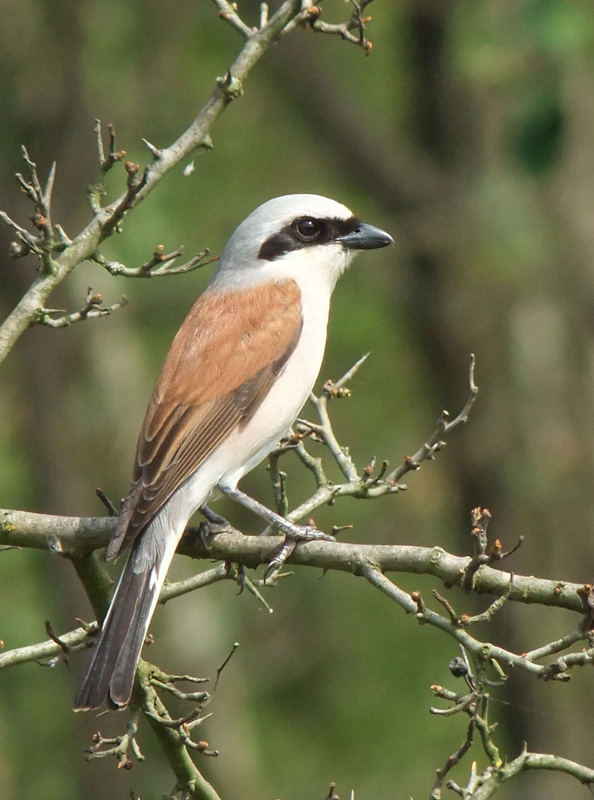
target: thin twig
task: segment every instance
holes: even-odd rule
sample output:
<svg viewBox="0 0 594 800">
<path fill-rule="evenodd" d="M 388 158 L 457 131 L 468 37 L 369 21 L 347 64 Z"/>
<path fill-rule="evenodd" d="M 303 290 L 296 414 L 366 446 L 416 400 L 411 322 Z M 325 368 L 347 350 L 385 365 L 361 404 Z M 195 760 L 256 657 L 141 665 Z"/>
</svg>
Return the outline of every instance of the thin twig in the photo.
<svg viewBox="0 0 594 800">
<path fill-rule="evenodd" d="M 254 29 L 245 24 L 237 12 L 236 5 L 228 2 L 225 0 L 212 0 L 219 9 L 219 17 L 229 23 L 234 29 L 238 31 L 247 39 L 254 33 Z"/>
<path fill-rule="evenodd" d="M 373 0 L 351 0 L 354 9 L 350 19 L 346 22 L 338 24 L 332 24 L 322 21 L 319 14 L 313 15 L 309 23 L 314 31 L 328 34 L 339 35 L 342 39 L 362 47 L 367 57 L 371 53 L 373 46 L 372 42 L 365 37 L 365 26 L 372 18 L 364 18 L 362 14 L 366 6 L 370 4 Z M 357 35 L 352 33 L 353 29 L 357 31 Z"/>
<path fill-rule="evenodd" d="M 125 150 L 115 151 L 115 128 L 113 124 L 108 124 L 109 142 L 108 154 L 106 156 L 103 142 L 102 125 L 100 120 L 96 118 L 94 127 L 99 161 L 100 170 L 103 176 L 109 171 L 114 164 L 122 160 L 126 154 Z"/>
<path fill-rule="evenodd" d="M 184 253 L 183 245 L 170 253 L 165 254 L 163 245 L 159 245 L 155 250 L 151 258 L 139 267 L 129 268 L 118 262 L 108 260 L 99 253 L 93 254 L 92 259 L 99 264 L 112 275 L 130 278 L 149 278 L 184 274 L 203 267 L 218 260 L 219 256 L 208 258 L 209 250 L 207 249 L 195 255 L 185 263 L 173 266 L 178 258 Z"/>
<path fill-rule="evenodd" d="M 465 405 L 456 417 L 452 421 L 448 412 L 444 410 L 430 439 L 422 445 L 413 456 L 406 457 L 401 465 L 386 476 L 386 481 L 396 483 L 400 481 L 404 475 L 411 471 L 418 470 L 424 460 L 433 460 L 437 452 L 445 445 L 444 437 L 461 424 L 467 422 L 479 391 L 475 381 L 475 356 L 471 353 L 469 372 L 469 385 L 470 391 Z"/>
<path fill-rule="evenodd" d="M 144 758 L 136 740 L 136 735 L 138 728 L 138 713 L 134 713 L 131 717 L 125 733 L 117 737 L 105 738 L 98 730 L 93 736 L 93 744 L 86 751 L 86 759 L 89 760 L 111 756 L 115 756 L 118 762 L 118 768 L 130 769 L 134 766 L 129 754 L 130 749 L 138 761 L 144 761 Z"/>
<path fill-rule="evenodd" d="M 102 305 L 103 300 L 101 295 L 93 292 L 92 288 L 89 287 L 83 307 L 79 311 L 68 314 L 64 314 L 61 310 L 44 308 L 38 310 L 34 319 L 34 323 L 53 328 L 61 328 L 66 327 L 76 322 L 83 321 L 93 318 L 97 318 L 109 315 L 128 304 L 125 296 L 122 297 L 121 301 L 106 307 Z M 50 316 L 57 313 L 63 314 L 62 316 L 56 317 Z"/>
</svg>

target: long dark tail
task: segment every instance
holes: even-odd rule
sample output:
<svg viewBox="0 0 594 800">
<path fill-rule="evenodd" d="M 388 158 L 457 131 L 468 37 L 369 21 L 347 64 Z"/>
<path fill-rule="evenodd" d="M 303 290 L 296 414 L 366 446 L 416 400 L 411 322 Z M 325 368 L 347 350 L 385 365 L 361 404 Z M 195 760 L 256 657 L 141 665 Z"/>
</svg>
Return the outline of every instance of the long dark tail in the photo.
<svg viewBox="0 0 594 800">
<path fill-rule="evenodd" d="M 137 663 L 160 592 L 184 526 L 179 524 L 179 532 L 172 528 L 170 519 L 157 517 L 134 543 L 118 584 L 91 659 L 76 696 L 74 704 L 74 710 L 85 710 L 97 708 L 106 700 L 112 708 L 123 708 L 130 702 Z"/>
<path fill-rule="evenodd" d="M 98 708 L 107 699 L 110 706 L 117 708 L 126 707 L 131 697 L 136 667 L 160 588 L 155 578 L 156 566 L 150 566 L 142 571 L 135 571 L 136 557 L 132 552 L 125 566 L 92 656 L 74 701 L 74 710 L 84 710 Z"/>
</svg>

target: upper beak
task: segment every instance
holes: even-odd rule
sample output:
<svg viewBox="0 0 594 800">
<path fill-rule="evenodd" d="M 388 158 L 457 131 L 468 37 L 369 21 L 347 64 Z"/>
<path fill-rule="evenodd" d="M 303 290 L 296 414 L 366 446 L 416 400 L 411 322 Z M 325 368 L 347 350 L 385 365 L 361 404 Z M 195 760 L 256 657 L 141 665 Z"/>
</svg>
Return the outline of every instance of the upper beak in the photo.
<svg viewBox="0 0 594 800">
<path fill-rule="evenodd" d="M 374 249 L 380 248 L 389 245 L 394 245 L 394 240 L 389 234 L 374 226 L 361 222 L 357 226 L 353 231 L 338 238 L 337 241 L 343 244 L 346 248 L 359 250 Z"/>
</svg>

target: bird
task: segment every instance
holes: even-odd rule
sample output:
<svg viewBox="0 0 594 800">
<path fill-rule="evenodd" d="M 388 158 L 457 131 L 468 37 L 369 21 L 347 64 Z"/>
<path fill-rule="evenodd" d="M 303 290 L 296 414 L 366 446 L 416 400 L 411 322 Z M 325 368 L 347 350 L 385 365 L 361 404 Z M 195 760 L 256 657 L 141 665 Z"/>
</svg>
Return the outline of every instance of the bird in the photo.
<svg viewBox="0 0 594 800">
<path fill-rule="evenodd" d="M 362 221 L 340 202 L 314 194 L 291 194 L 269 199 L 249 214 L 230 236 L 207 288 L 198 298 L 174 338 L 151 396 L 137 444 L 132 479 L 107 550 L 107 560 L 115 559 L 129 546 L 130 551 L 75 698 L 74 710 L 99 709 L 105 702 L 110 709 L 125 709 L 130 702 L 138 660 L 158 598 L 176 548 L 190 517 L 204 505 L 216 489 L 253 511 L 288 537 L 316 538 L 313 531 L 290 523 L 237 488 L 238 481 L 266 457 L 289 430 L 309 396 L 321 367 L 325 348 L 331 296 L 337 282 L 358 251 L 394 245 L 391 235 Z"/>
</svg>

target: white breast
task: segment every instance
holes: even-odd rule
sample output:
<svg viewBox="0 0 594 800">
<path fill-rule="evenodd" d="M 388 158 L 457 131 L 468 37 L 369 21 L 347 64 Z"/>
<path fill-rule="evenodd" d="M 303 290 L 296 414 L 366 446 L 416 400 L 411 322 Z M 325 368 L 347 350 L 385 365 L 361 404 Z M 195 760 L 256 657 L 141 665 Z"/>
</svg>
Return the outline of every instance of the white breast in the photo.
<svg viewBox="0 0 594 800">
<path fill-rule="evenodd" d="M 330 296 L 328 291 L 312 291 L 300 286 L 302 294 L 302 307 L 303 323 L 301 335 L 296 347 L 269 392 L 247 425 L 229 436 L 211 457 L 219 463 L 220 477 L 217 483 L 234 486 L 241 477 L 262 461 L 289 429 L 307 400 L 319 373 L 325 349 Z"/>
</svg>

